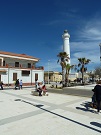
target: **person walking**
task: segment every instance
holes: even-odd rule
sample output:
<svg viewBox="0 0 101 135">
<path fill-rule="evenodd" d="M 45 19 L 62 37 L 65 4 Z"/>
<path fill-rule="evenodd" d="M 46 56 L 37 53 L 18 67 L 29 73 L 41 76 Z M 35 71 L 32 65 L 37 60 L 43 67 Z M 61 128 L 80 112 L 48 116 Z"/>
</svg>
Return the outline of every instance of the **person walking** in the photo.
<svg viewBox="0 0 101 135">
<path fill-rule="evenodd" d="M 101 107 L 101 80 L 97 81 L 97 83 L 95 87 L 94 88 L 95 95 L 96 97 L 97 107 L 97 111 L 99 114 Z"/>
<path fill-rule="evenodd" d="M 35 89 L 37 92 L 38 83 L 36 78 L 35 83 Z"/>
<path fill-rule="evenodd" d="M 3 90 L 3 82 L 0 82 L 1 90 Z"/>
<path fill-rule="evenodd" d="M 16 91 L 18 87 L 20 90 L 19 79 L 17 79 L 15 85 L 15 89 Z"/>
<path fill-rule="evenodd" d="M 20 85 L 20 89 L 22 89 L 22 80 L 20 80 L 19 85 Z"/>
</svg>

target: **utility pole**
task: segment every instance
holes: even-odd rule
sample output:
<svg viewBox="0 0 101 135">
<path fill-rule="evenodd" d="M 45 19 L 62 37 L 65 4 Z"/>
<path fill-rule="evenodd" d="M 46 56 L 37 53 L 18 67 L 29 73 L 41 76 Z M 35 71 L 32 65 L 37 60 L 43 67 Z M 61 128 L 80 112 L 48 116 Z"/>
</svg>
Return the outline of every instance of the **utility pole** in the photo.
<svg viewBox="0 0 101 135">
<path fill-rule="evenodd" d="M 50 60 L 48 60 L 48 85 L 49 83 L 49 64 Z"/>
<path fill-rule="evenodd" d="M 100 63 L 101 61 L 101 43 L 99 44 L 100 48 Z"/>
</svg>

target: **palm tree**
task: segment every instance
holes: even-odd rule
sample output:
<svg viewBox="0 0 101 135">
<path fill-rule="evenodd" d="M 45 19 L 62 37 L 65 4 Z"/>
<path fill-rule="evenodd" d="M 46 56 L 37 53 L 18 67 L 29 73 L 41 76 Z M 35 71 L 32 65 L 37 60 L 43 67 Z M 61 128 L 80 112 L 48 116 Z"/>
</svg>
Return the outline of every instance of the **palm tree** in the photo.
<svg viewBox="0 0 101 135">
<path fill-rule="evenodd" d="M 70 70 L 74 68 L 75 65 L 66 64 L 65 62 L 66 75 L 65 73 L 66 83 L 66 87 L 67 85 L 67 81 L 68 83 L 69 85 L 69 78 L 68 80 Z"/>
<path fill-rule="evenodd" d="M 64 88 L 65 84 L 65 76 L 64 72 L 65 66 L 65 62 L 69 60 L 68 54 L 65 52 L 61 52 L 56 56 L 59 58 L 57 62 L 58 63 L 59 61 L 62 68 L 62 85 Z"/>
<path fill-rule="evenodd" d="M 80 71 L 82 74 L 82 85 L 84 82 L 84 72 L 88 71 L 87 70 L 87 67 L 84 66 L 89 63 L 91 60 L 90 59 L 82 58 L 78 58 L 79 63 L 78 66 L 79 68 L 80 66 L 80 70 L 77 71 Z"/>
</svg>

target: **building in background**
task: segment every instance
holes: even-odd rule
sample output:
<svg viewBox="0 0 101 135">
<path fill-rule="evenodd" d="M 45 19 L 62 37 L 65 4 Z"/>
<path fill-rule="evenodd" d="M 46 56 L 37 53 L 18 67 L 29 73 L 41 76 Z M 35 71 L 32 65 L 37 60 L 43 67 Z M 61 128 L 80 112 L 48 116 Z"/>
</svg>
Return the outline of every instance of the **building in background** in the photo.
<svg viewBox="0 0 101 135">
<path fill-rule="evenodd" d="M 49 78 L 49 82 L 61 82 L 62 80 L 62 76 L 60 72 L 50 71 L 45 71 L 44 74 L 44 79 L 45 83 L 48 83 L 48 76 Z"/>
<path fill-rule="evenodd" d="M 33 85 L 35 82 L 35 80 L 38 80 L 38 82 L 43 82 L 44 80 L 44 68 L 42 66 L 38 67 L 36 67 L 36 63 L 40 60 L 39 59 L 32 56 L 29 56 L 25 54 L 17 54 L 9 52 L 0 51 L 0 81 L 1 81 L 6 85 L 11 86 L 9 85 L 14 85 L 14 81 L 15 83 L 16 79 L 18 79 L 23 81 L 23 85 Z"/>
<path fill-rule="evenodd" d="M 45 83 L 48 83 L 48 74 L 49 76 L 49 82 L 61 82 L 62 80 L 62 73 L 61 72 L 49 71 L 44 71 L 44 79 Z M 68 76 L 70 82 L 74 82 L 75 81 L 80 82 L 80 81 L 82 78 L 82 74 L 80 73 L 73 73 L 69 74 L 69 78 Z M 89 77 L 88 73 L 84 73 L 84 78 L 85 82 L 88 82 L 90 77 Z"/>
</svg>

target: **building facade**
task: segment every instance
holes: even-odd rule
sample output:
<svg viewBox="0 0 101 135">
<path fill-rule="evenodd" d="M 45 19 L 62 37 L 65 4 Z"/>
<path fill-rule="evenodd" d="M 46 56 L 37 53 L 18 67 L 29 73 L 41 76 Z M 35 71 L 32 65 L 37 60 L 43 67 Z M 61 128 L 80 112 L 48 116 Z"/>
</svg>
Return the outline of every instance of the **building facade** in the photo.
<svg viewBox="0 0 101 135">
<path fill-rule="evenodd" d="M 36 67 L 36 63 L 40 60 L 39 59 L 32 56 L 29 56 L 25 54 L 18 54 L 7 52 L 0 51 L 0 81 L 1 81 L 6 85 L 11 86 L 9 85 L 14 85 L 14 83 L 16 80 L 17 79 L 22 80 L 24 86 L 25 85 L 33 85 L 35 84 L 35 80 L 37 79 L 39 83 L 44 81 L 44 67 L 40 66 L 41 67 Z"/>
<path fill-rule="evenodd" d="M 44 74 L 44 80 L 47 84 L 48 80 L 48 76 L 49 78 L 49 82 L 61 82 L 62 80 L 62 76 L 60 72 L 49 71 L 45 71 Z"/>
</svg>

